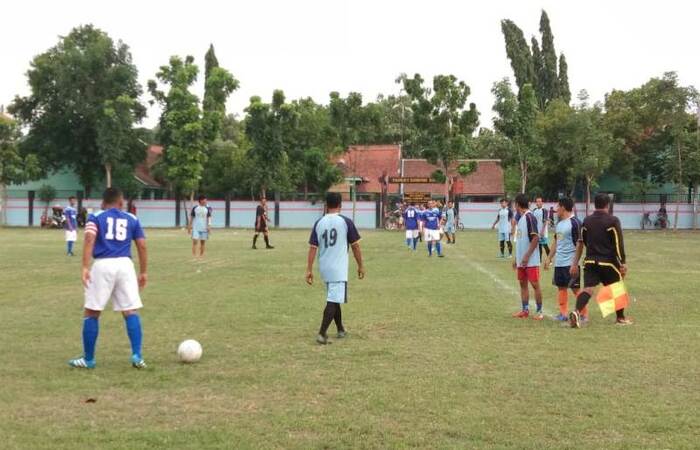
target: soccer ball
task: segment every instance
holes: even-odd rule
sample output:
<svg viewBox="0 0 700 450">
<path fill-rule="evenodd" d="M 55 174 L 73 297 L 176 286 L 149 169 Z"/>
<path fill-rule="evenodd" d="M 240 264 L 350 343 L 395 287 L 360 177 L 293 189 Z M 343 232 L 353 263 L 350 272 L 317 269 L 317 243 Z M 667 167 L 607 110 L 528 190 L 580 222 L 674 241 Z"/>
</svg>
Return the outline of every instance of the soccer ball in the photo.
<svg viewBox="0 0 700 450">
<path fill-rule="evenodd" d="M 200 360 L 202 353 L 202 347 L 200 343 L 195 340 L 189 339 L 182 342 L 179 346 L 177 352 L 179 358 L 181 362 L 188 363 L 194 363 Z"/>
</svg>

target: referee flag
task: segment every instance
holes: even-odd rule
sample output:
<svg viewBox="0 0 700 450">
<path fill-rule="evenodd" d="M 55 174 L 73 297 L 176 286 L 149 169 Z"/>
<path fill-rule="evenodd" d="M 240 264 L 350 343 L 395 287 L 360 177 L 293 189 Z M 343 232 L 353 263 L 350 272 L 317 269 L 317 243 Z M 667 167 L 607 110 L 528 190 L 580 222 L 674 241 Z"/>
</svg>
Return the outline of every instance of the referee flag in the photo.
<svg viewBox="0 0 700 450">
<path fill-rule="evenodd" d="M 621 281 L 601 288 L 598 293 L 596 299 L 604 318 L 605 317 L 619 310 L 627 307 L 629 303 L 629 296 L 623 282 Z"/>
</svg>

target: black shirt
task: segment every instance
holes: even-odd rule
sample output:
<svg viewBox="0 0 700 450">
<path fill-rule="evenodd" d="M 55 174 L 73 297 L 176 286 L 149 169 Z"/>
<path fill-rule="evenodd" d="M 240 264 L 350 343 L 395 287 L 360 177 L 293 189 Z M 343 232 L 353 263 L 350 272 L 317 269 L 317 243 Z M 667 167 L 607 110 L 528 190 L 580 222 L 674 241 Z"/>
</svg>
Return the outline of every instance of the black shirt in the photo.
<svg viewBox="0 0 700 450">
<path fill-rule="evenodd" d="M 263 224 L 266 222 L 265 211 L 263 206 L 262 205 L 258 205 L 256 209 L 256 225 L 259 224 Z"/>
<path fill-rule="evenodd" d="M 592 214 L 584 219 L 580 239 L 586 247 L 586 255 L 585 260 L 589 261 L 613 263 L 617 266 L 626 263 L 623 236 L 620 222 L 618 218 L 606 212 L 596 211 Z"/>
</svg>

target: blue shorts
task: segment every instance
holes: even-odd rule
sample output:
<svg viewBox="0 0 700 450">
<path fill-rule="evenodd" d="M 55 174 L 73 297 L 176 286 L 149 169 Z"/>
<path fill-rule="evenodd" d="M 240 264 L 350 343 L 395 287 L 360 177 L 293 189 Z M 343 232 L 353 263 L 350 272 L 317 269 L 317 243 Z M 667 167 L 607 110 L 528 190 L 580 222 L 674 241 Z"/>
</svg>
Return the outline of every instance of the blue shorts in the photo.
<svg viewBox="0 0 700 450">
<path fill-rule="evenodd" d="M 327 292 L 327 302 L 337 303 L 340 304 L 347 303 L 347 282 L 326 282 Z"/>
<path fill-rule="evenodd" d="M 506 233 L 500 232 L 498 233 L 499 237 L 499 241 L 510 241 L 510 233 Z"/>
<path fill-rule="evenodd" d="M 548 245 L 549 241 L 548 236 L 544 236 L 546 237 L 540 237 L 539 240 L 539 245 Z"/>
<path fill-rule="evenodd" d="M 452 234 L 456 231 L 455 230 L 454 224 L 447 224 L 445 228 L 445 231 L 448 233 Z"/>
<path fill-rule="evenodd" d="M 208 240 L 208 232 L 206 231 L 201 231 L 193 230 L 192 233 L 192 239 L 195 240 L 205 241 Z"/>
</svg>

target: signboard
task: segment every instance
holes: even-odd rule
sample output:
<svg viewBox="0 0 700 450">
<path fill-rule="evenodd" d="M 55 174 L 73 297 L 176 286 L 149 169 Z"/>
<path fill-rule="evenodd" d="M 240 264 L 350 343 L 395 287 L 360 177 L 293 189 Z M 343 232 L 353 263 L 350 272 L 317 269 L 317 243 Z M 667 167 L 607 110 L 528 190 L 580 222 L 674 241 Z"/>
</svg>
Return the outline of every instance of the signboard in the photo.
<svg viewBox="0 0 700 450">
<path fill-rule="evenodd" d="M 432 179 L 428 177 L 389 177 L 389 183 L 398 184 L 420 184 L 433 183 Z"/>
<path fill-rule="evenodd" d="M 410 193 L 405 193 L 403 198 L 405 202 L 410 203 L 425 203 L 431 200 L 431 193 L 427 192 L 412 192 Z"/>
</svg>

